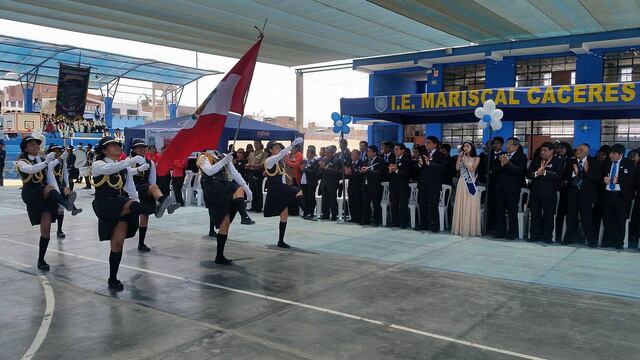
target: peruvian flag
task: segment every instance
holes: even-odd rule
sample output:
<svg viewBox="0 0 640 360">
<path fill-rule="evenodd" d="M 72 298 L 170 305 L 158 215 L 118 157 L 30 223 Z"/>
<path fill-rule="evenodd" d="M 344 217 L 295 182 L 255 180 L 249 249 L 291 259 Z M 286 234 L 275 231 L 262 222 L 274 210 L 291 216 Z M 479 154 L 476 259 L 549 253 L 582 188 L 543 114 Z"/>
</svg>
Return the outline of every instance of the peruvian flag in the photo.
<svg viewBox="0 0 640 360">
<path fill-rule="evenodd" d="M 225 124 L 228 112 L 244 114 L 244 107 L 254 70 L 262 39 L 262 35 L 259 39 L 225 76 L 218 85 L 207 97 L 194 113 L 190 120 L 186 121 L 183 127 L 169 144 L 162 155 L 157 165 L 157 172 L 159 176 L 168 175 L 170 166 L 176 160 L 183 160 L 193 152 L 208 149 L 216 149 Z"/>
</svg>

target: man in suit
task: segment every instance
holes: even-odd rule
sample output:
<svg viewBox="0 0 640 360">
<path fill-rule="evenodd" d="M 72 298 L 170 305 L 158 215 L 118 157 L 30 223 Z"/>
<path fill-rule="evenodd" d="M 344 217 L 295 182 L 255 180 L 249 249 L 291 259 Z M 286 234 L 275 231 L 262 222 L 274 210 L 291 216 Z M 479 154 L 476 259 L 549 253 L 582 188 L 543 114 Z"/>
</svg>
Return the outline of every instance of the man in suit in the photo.
<svg viewBox="0 0 640 360">
<path fill-rule="evenodd" d="M 320 167 L 322 170 L 322 179 L 320 184 L 322 192 L 322 215 L 320 219 L 336 221 L 338 212 L 337 196 L 337 192 L 340 169 L 339 164 L 339 160 L 336 154 L 336 145 L 327 146 L 325 159 L 320 160 Z"/>
<path fill-rule="evenodd" d="M 382 143 L 382 154 L 379 155 L 383 163 L 384 168 L 387 169 L 390 163 L 394 161 L 394 153 L 393 155 L 394 142 L 386 141 Z M 385 170 L 382 175 L 382 181 L 390 181 L 389 173 Z"/>
<path fill-rule="evenodd" d="M 351 151 L 351 162 L 348 167 L 344 167 L 345 175 L 349 180 L 347 192 L 349 197 L 348 202 L 349 211 L 351 216 L 349 222 L 358 223 L 362 222 L 363 204 L 363 193 L 364 179 L 360 169 L 364 166 L 368 166 L 366 161 L 362 161 L 360 151 L 355 149 Z"/>
<path fill-rule="evenodd" d="M 314 214 L 316 203 L 316 189 L 321 175 L 319 163 L 320 158 L 317 155 L 315 146 L 309 145 L 307 149 L 305 162 L 302 170 L 301 185 L 303 193 L 304 207 L 303 218 L 309 220 L 317 220 Z"/>
<path fill-rule="evenodd" d="M 588 156 L 590 149 L 588 144 L 583 143 L 578 146 L 576 150 L 576 157 L 570 159 L 566 168 L 565 179 L 567 183 L 567 227 L 562 244 L 572 244 L 578 227 L 578 214 L 580 217 L 585 236 L 589 247 L 597 247 L 598 241 L 597 236 L 593 222 L 593 209 L 599 190 L 598 188 L 601 181 L 601 165 L 594 157 Z"/>
<path fill-rule="evenodd" d="M 361 167 L 361 172 L 364 176 L 365 186 L 363 207 L 364 207 L 361 225 L 368 225 L 379 226 L 381 222 L 381 203 L 383 189 L 381 183 L 384 166 L 382 161 L 378 156 L 378 148 L 374 145 L 369 145 L 367 152 L 367 161 L 366 166 Z M 372 214 L 372 208 L 373 210 L 373 217 Z"/>
<path fill-rule="evenodd" d="M 490 165 L 492 170 L 489 181 L 491 183 L 494 194 L 495 208 L 494 226 L 496 238 L 504 238 L 511 240 L 518 238 L 518 220 L 517 216 L 520 193 L 521 188 L 524 183 L 527 161 L 526 157 L 522 150 L 519 139 L 515 137 L 507 139 L 506 152 L 502 153 L 494 160 L 490 160 L 489 167 Z M 492 153 L 487 159 L 494 159 Z M 507 228 L 506 216 L 508 216 L 508 226 Z"/>
<path fill-rule="evenodd" d="M 544 142 L 539 149 L 539 156 L 532 161 L 527 173 L 527 177 L 532 180 L 531 185 L 531 195 L 529 205 L 532 216 L 529 242 L 541 240 L 550 244 L 553 242 L 554 216 L 556 211 L 557 199 L 557 192 L 560 187 L 564 173 L 564 159 L 555 156 L 555 146 L 549 142 Z"/>
<path fill-rule="evenodd" d="M 349 167 L 351 163 L 351 152 L 348 148 L 348 141 L 345 139 L 341 139 L 339 142 L 340 151 L 335 155 L 338 160 L 338 168 L 340 169 L 338 173 L 338 181 L 343 180 L 343 175 L 345 175 L 345 180 L 347 175 L 343 174 L 345 168 Z M 337 197 L 343 197 L 344 185 L 341 186 L 338 186 L 338 190 Z M 344 216 L 348 216 L 348 208 L 345 203 L 344 214 Z"/>
<path fill-rule="evenodd" d="M 438 138 L 434 136 L 428 136 L 425 143 L 425 154 L 421 155 L 418 160 L 418 165 L 420 169 L 419 188 L 420 226 L 415 230 L 430 230 L 434 233 L 440 232 L 440 228 L 438 208 L 440 200 L 440 193 L 442 190 L 442 172 L 445 171 L 445 164 L 446 160 L 445 155 L 438 151 L 438 147 L 440 143 Z"/>
<path fill-rule="evenodd" d="M 606 174 L 604 178 L 605 188 L 603 203 L 603 216 L 604 230 L 602 244 L 603 247 L 614 247 L 618 249 L 623 249 L 623 244 L 625 233 L 626 221 L 631 200 L 633 199 L 635 188 L 635 167 L 633 163 L 630 159 L 624 157 L 626 150 L 622 144 L 616 144 L 611 147 L 608 159 L 603 162 L 603 169 Z"/>
<path fill-rule="evenodd" d="M 500 171 L 501 167 L 499 158 L 503 153 L 502 149 L 504 144 L 504 138 L 499 136 L 493 138 L 486 159 L 486 165 L 483 170 L 485 176 L 480 176 L 480 179 L 484 178 L 486 182 L 486 166 L 489 166 L 489 177 L 493 176 L 495 172 Z M 488 218 L 487 228 L 488 232 L 494 232 L 498 233 L 497 229 L 494 229 L 494 224 L 496 224 L 497 208 L 497 200 L 498 192 L 494 185 L 493 181 L 489 178 L 488 182 L 487 195 L 487 205 L 486 209 Z"/>
<path fill-rule="evenodd" d="M 360 141 L 359 144 L 359 150 L 360 154 L 359 159 L 362 163 L 367 162 L 368 158 L 367 160 L 368 145 L 369 146 L 367 141 Z"/>
<path fill-rule="evenodd" d="M 390 178 L 390 199 L 392 222 L 389 226 L 394 227 L 399 227 L 403 229 L 407 228 L 410 222 L 409 217 L 408 205 L 410 193 L 409 186 L 409 181 L 411 173 L 411 159 L 405 153 L 405 144 L 399 143 L 394 146 L 394 154 L 393 161 L 387 167 Z"/>
</svg>

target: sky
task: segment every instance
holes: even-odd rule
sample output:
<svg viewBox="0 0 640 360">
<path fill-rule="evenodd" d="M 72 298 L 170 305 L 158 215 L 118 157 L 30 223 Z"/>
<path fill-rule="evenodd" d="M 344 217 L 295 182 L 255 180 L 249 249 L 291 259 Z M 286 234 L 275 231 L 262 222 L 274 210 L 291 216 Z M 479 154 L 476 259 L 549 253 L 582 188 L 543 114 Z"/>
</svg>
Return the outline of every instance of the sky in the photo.
<svg viewBox="0 0 640 360">
<path fill-rule="evenodd" d="M 192 51 L 120 39 L 74 32 L 41 26 L 0 19 L 0 34 L 10 36 L 64 45 L 68 45 L 172 63 L 192 67 L 196 67 L 196 53 Z M 344 97 L 368 97 L 368 74 L 347 69 L 304 74 L 304 123 L 314 122 L 326 126 L 332 125 L 330 114 L 335 111 L 339 111 L 339 98 Z M 255 69 L 253 80 L 244 113 L 266 116 L 295 116 L 295 73 L 294 68 L 263 63 L 258 63 Z M 238 59 L 202 53 L 198 53 L 198 68 L 227 72 Z M 198 81 L 198 97 L 201 102 L 215 87 L 224 75 L 206 77 Z M 126 94 L 124 92 L 141 93 L 140 89 L 123 87 L 121 82 L 115 101 L 136 102 L 140 95 Z M 196 106 L 196 85 L 193 83 L 185 87 L 180 105 Z M 138 82 L 129 82 L 133 85 L 150 87 L 150 83 Z M 14 83 L 0 80 L 0 88 Z M 268 43 L 268 31 L 264 41 Z"/>
</svg>

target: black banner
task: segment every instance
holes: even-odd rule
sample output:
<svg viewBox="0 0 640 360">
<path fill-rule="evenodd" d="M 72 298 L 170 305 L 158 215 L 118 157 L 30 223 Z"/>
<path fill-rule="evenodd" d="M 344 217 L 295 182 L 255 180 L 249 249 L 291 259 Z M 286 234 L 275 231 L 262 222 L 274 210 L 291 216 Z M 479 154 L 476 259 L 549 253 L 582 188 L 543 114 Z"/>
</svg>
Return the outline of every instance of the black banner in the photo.
<svg viewBox="0 0 640 360">
<path fill-rule="evenodd" d="M 83 116 L 85 108 L 86 100 L 88 90 L 90 71 L 90 67 L 82 67 L 71 65 L 60 64 L 57 92 L 56 105 L 56 117 L 62 116 L 68 119 L 74 119 L 78 116 Z"/>
</svg>

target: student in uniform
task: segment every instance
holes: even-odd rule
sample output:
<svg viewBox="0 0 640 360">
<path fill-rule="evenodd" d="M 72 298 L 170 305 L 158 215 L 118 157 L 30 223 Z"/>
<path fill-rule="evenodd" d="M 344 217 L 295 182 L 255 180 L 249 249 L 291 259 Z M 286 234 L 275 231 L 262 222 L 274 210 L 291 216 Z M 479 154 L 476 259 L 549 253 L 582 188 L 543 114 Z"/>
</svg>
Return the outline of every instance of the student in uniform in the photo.
<svg viewBox="0 0 640 360">
<path fill-rule="evenodd" d="M 248 203 L 252 201 L 252 193 L 248 185 L 232 163 L 233 158 L 232 154 L 222 154 L 215 151 L 213 153 L 204 152 L 197 158 L 197 165 L 201 172 L 201 186 L 206 196 L 207 206 L 210 211 L 211 221 L 218 230 L 216 238 L 217 244 L 215 263 L 221 265 L 231 265 L 232 261 L 224 256 L 225 245 L 228 237 L 229 227 L 238 211 L 242 216 L 247 218 L 245 196 Z"/>
<path fill-rule="evenodd" d="M 390 197 L 392 222 L 389 227 L 399 227 L 405 230 L 410 224 L 410 220 L 408 206 L 410 194 L 409 184 L 411 172 L 411 160 L 409 156 L 405 154 L 406 145 L 399 143 L 394 146 L 394 157 L 387 167 L 390 179 Z"/>
<path fill-rule="evenodd" d="M 281 143 L 270 143 L 267 148 L 271 155 L 265 161 L 264 167 L 267 178 L 266 184 L 267 192 L 264 208 L 264 217 L 280 216 L 279 231 L 279 238 L 277 246 L 283 248 L 289 248 L 290 246 L 284 242 L 284 236 L 287 224 L 288 216 L 288 206 L 294 202 L 304 208 L 302 192 L 299 188 L 285 184 L 283 165 L 281 161 L 291 150 L 295 146 L 302 143 L 303 139 L 299 137 L 294 140 L 291 145 L 285 148 Z"/>
<path fill-rule="evenodd" d="M 146 156 L 148 146 L 143 139 L 134 139 L 131 144 L 131 157 L 140 156 L 145 158 L 145 164 L 138 166 L 134 174 L 133 179 L 140 201 L 146 211 L 145 213 L 140 215 L 138 232 L 139 236 L 138 250 L 142 252 L 149 252 L 150 248 L 145 243 L 145 239 L 148 226 L 149 214 L 154 213 L 157 218 L 161 218 L 166 210 L 170 215 L 180 206 L 173 197 L 168 196 L 164 196 L 162 192 L 156 183 L 156 166 L 154 161 L 150 158 Z"/>
<path fill-rule="evenodd" d="M 382 180 L 382 175 L 384 172 L 384 163 L 378 155 L 378 148 L 374 145 L 369 145 L 367 152 L 367 162 L 359 169 L 364 177 L 364 190 L 363 215 L 361 225 L 371 225 L 375 227 L 380 226 L 382 218 L 381 215 L 381 201 L 383 193 Z"/>
<path fill-rule="evenodd" d="M 52 174 L 46 178 L 53 179 L 55 180 L 48 184 L 52 186 L 67 200 L 72 192 L 66 163 L 68 155 L 68 152 L 64 151 L 62 146 L 50 144 L 46 154 L 55 153 L 55 159 L 59 161 L 56 165 L 53 162 L 48 165 L 48 171 Z M 56 234 L 58 239 L 64 239 L 66 236 L 62 229 L 64 217 L 64 212 L 65 208 L 59 205 L 57 211 L 58 211 L 57 220 L 57 232 Z M 71 210 L 73 216 L 74 216 L 82 212 L 82 209 L 77 209 L 74 204 Z M 71 196 L 75 197 L 77 193 L 73 192 Z"/>
<path fill-rule="evenodd" d="M 619 250 L 623 250 L 623 243 L 625 235 L 626 220 L 629 213 L 630 203 L 634 196 L 635 188 L 635 167 L 633 163 L 630 159 L 624 157 L 626 150 L 623 144 L 614 144 L 611 148 L 608 159 L 603 162 L 604 190 L 602 209 L 603 221 L 604 229 L 602 241 L 602 247 L 614 247 Z"/>
<path fill-rule="evenodd" d="M 110 274 L 108 281 L 109 290 L 122 291 L 125 287 L 117 278 L 117 274 L 121 260 L 124 242 L 126 238 L 134 237 L 137 231 L 139 222 L 139 215 L 146 213 L 146 211 L 139 201 L 133 177 L 139 171 L 132 167 L 146 164 L 145 157 L 137 156 L 118 161 L 121 151 L 121 144 L 109 135 L 101 139 L 96 149 L 96 157 L 91 169 L 95 191 L 95 198 L 92 204 L 93 209 L 98 219 L 98 233 L 100 241 L 110 241 L 111 249 L 109 258 Z"/>
<path fill-rule="evenodd" d="M 564 160 L 562 158 L 555 156 L 555 148 L 553 144 L 549 142 L 545 142 L 540 146 L 539 156 L 534 158 L 528 169 L 527 178 L 531 179 L 531 196 L 529 204 L 532 215 L 529 242 L 533 242 L 541 240 L 551 244 L 553 235 L 554 223 L 554 216 L 556 212 L 557 194 L 561 184 L 565 170 Z M 558 241 L 562 240 L 558 237 Z"/>
<path fill-rule="evenodd" d="M 55 182 L 55 179 L 48 178 L 48 164 L 58 165 L 59 161 L 55 159 L 55 153 L 50 153 L 44 159 L 40 155 L 41 140 L 33 136 L 26 136 L 20 143 L 21 152 L 16 165 L 23 184 L 21 192 L 22 201 L 26 204 L 28 216 L 32 226 L 40 225 L 39 254 L 37 264 L 38 269 L 46 271 L 51 269 L 44 259 L 50 238 L 51 223 L 56 221 L 58 205 L 62 205 L 67 209 L 73 209 L 75 198 L 75 192 L 64 199 L 57 189 L 50 185 L 51 181 Z"/>
</svg>

